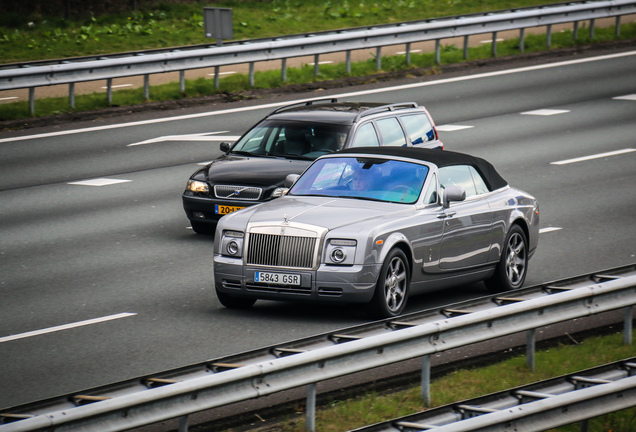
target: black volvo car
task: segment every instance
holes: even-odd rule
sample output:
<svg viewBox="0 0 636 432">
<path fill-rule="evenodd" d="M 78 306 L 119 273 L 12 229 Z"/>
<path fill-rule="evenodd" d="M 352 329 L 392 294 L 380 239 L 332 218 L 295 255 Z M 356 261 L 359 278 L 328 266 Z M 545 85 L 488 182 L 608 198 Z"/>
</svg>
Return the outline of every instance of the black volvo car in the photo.
<svg viewBox="0 0 636 432">
<path fill-rule="evenodd" d="M 414 146 L 437 149 L 444 149 L 431 116 L 425 108 L 414 102 L 388 104 L 361 102 L 340 102 L 336 99 L 321 99 L 289 105 L 276 109 L 250 129 L 235 143 L 220 143 L 224 154 L 191 176 L 182 197 L 185 211 L 194 231 L 201 234 L 213 234 L 218 220 L 225 214 L 278 197 L 284 192 L 284 180 L 288 174 L 300 174 L 319 156 L 346 148 L 378 146 Z"/>
</svg>

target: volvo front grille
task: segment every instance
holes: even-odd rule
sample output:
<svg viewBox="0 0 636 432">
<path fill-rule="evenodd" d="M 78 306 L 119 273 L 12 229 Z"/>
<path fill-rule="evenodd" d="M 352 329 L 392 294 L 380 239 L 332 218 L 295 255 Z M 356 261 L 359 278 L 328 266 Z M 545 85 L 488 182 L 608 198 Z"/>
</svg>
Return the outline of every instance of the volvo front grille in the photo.
<svg viewBox="0 0 636 432">
<path fill-rule="evenodd" d="M 214 185 L 214 193 L 216 198 L 224 199 L 241 200 L 246 200 L 255 201 L 260 199 L 262 193 L 262 189 L 257 187 L 240 186 L 228 185 Z"/>
</svg>

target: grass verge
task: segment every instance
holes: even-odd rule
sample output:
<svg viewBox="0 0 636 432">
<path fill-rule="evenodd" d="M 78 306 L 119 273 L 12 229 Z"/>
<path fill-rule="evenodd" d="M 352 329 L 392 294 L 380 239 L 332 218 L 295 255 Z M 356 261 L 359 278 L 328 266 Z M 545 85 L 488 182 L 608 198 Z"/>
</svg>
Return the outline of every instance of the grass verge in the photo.
<svg viewBox="0 0 636 432">
<path fill-rule="evenodd" d="M 632 357 L 636 354 L 636 350 L 633 345 L 623 345 L 623 336 L 621 332 L 604 336 L 594 336 L 572 345 L 561 345 L 536 352 L 535 371 L 530 371 L 526 364 L 525 355 L 512 358 L 483 367 L 456 370 L 432 382 L 431 389 L 433 407 L 441 406 L 460 401 L 559 376 Z M 316 430 L 323 432 L 341 432 L 411 414 L 425 409 L 420 398 L 420 387 L 414 387 L 409 389 L 389 394 L 370 393 L 360 397 L 348 400 L 332 400 L 318 410 L 316 417 Z M 636 407 L 596 418 L 589 421 L 589 432 L 633 432 L 636 428 Z M 299 413 L 266 430 L 270 432 L 305 432 L 304 414 Z M 575 424 L 553 430 L 564 432 L 580 431 L 579 425 Z"/>
<path fill-rule="evenodd" d="M 200 78 L 186 81 L 186 92 L 181 92 L 176 82 L 150 87 L 150 100 L 145 100 L 142 88 L 114 91 L 112 104 L 108 104 L 104 93 L 95 93 L 83 95 L 76 95 L 74 108 L 70 107 L 66 97 L 36 99 L 35 117 L 43 117 L 59 114 L 98 110 L 115 106 L 131 106 L 155 102 L 170 101 L 222 94 L 231 99 L 248 98 L 244 93 L 256 89 L 272 89 L 308 83 L 369 76 L 380 73 L 405 72 L 426 69 L 429 74 L 439 73 L 439 69 L 435 62 L 434 52 L 411 54 L 411 64 L 406 64 L 404 55 L 383 57 L 381 70 L 377 71 L 375 58 L 352 63 L 351 74 L 346 71 L 344 63 L 321 65 L 318 75 L 314 75 L 314 65 L 305 65 L 300 68 L 288 68 L 287 81 L 283 82 L 279 70 L 260 71 L 255 73 L 254 87 L 250 86 L 248 76 L 244 74 L 234 74 L 220 80 L 219 89 L 214 88 L 214 79 Z M 569 30 L 552 35 L 551 49 L 568 48 L 597 43 L 636 39 L 636 23 L 621 25 L 620 36 L 616 36 L 614 27 L 595 29 L 594 38 L 590 38 L 589 33 L 584 28 L 579 30 L 578 38 L 574 39 L 573 32 Z M 463 50 L 453 45 L 442 46 L 440 58 L 442 66 L 474 60 L 488 59 L 492 57 L 490 43 L 481 46 L 469 48 L 467 60 L 463 58 Z M 27 101 L 0 104 L 0 121 L 31 118 Z M 524 53 L 542 52 L 547 50 L 545 35 L 530 35 L 525 38 Z M 501 57 L 520 55 L 519 39 L 510 39 L 497 43 L 497 54 Z"/>
</svg>

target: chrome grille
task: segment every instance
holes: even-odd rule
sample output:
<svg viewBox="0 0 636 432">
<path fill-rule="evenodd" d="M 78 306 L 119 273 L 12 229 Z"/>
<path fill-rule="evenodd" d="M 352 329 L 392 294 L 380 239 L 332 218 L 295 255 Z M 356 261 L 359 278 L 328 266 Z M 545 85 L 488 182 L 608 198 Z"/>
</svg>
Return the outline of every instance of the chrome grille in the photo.
<svg viewBox="0 0 636 432">
<path fill-rule="evenodd" d="M 248 200 L 255 201 L 260 198 L 262 193 L 262 189 L 257 187 L 240 186 L 228 185 L 214 185 L 214 193 L 216 198 L 224 199 L 241 200 Z"/>
<path fill-rule="evenodd" d="M 306 237 L 268 234 L 254 233 L 250 233 L 248 246 L 247 259 L 247 264 L 283 267 L 312 268 L 314 252 L 317 238 L 313 237 Z"/>
</svg>

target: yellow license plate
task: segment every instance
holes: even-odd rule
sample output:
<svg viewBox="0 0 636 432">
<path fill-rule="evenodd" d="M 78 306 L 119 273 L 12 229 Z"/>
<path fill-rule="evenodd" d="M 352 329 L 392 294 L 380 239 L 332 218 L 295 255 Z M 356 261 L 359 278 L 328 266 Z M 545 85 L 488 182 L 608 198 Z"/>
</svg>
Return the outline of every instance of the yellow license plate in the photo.
<svg viewBox="0 0 636 432">
<path fill-rule="evenodd" d="M 225 215 L 244 208 L 244 207 L 237 206 L 233 206 L 215 205 L 215 212 L 216 214 Z"/>
</svg>

